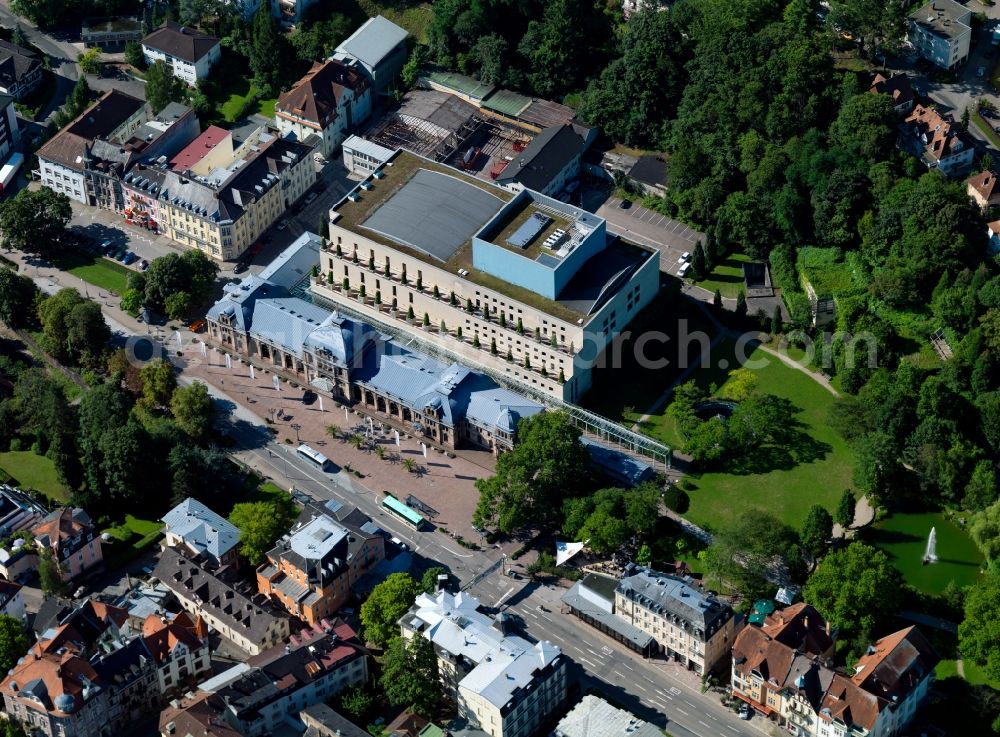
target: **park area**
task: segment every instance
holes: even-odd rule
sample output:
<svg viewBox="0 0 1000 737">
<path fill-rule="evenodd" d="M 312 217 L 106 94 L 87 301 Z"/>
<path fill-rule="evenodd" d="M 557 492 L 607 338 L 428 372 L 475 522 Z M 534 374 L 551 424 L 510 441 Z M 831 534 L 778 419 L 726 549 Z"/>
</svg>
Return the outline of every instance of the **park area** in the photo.
<svg viewBox="0 0 1000 737">
<path fill-rule="evenodd" d="M 712 271 L 707 278 L 697 283 L 698 286 L 712 292 L 719 291 L 722 297 L 735 299 L 743 288 L 744 284 L 743 265 L 752 261 L 749 257 L 740 253 L 735 253 L 727 256 L 725 260 L 718 264 Z"/>
<path fill-rule="evenodd" d="M 0 452 L 0 468 L 8 477 L 7 483 L 29 489 L 35 489 L 53 502 L 66 503 L 69 498 L 69 492 L 60 482 L 53 462 L 45 456 L 36 454 L 32 450 Z"/>
</svg>

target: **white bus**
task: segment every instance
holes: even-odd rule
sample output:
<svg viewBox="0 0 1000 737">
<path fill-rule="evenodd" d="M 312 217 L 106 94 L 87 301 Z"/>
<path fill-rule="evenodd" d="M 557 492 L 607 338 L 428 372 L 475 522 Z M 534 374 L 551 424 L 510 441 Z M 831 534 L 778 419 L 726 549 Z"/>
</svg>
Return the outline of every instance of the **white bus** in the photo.
<svg viewBox="0 0 1000 737">
<path fill-rule="evenodd" d="M 305 444 L 300 444 L 297 449 L 298 455 L 308 460 L 323 470 L 327 470 L 333 464 L 322 454 L 309 446 Z"/>
</svg>

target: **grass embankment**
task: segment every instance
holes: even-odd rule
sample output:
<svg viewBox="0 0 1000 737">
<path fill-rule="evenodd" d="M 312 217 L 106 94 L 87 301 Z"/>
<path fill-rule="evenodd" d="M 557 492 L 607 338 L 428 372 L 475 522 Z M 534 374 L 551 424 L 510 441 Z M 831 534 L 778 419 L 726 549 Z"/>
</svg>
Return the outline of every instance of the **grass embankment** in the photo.
<svg viewBox="0 0 1000 737">
<path fill-rule="evenodd" d="M 106 258 L 73 251 L 68 251 L 54 260 L 54 265 L 61 270 L 65 271 L 99 288 L 107 290 L 113 294 L 120 295 L 126 291 L 128 278 L 134 272 L 123 265 L 114 262 Z"/>
<path fill-rule="evenodd" d="M 756 508 L 771 512 L 785 522 L 797 528 L 803 522 L 811 504 L 821 504 L 832 512 L 842 491 L 851 486 L 855 456 L 846 442 L 829 426 L 828 415 L 836 397 L 807 375 L 782 363 L 758 348 L 749 355 L 750 367 L 759 361 L 767 361 L 765 366 L 753 369 L 757 377 L 759 391 L 788 399 L 798 408 L 798 441 L 791 446 L 759 449 L 739 470 L 708 472 L 688 479 L 697 488 L 689 493 L 691 504 L 686 517 L 697 524 L 711 528 L 732 520 L 745 509 Z M 731 341 L 723 341 L 713 358 L 713 367 L 695 373 L 695 380 L 704 387 L 718 382 L 722 364 L 732 369 L 740 364 L 733 356 L 735 348 Z M 665 439 L 679 435 L 671 418 L 665 416 L 665 409 L 648 432 Z"/>
<path fill-rule="evenodd" d="M 11 479 L 12 484 L 37 490 L 54 502 L 63 503 L 69 502 L 69 491 L 59 480 L 54 464 L 48 457 L 35 454 L 32 450 L 0 452 L 0 467 Z"/>
<path fill-rule="evenodd" d="M 724 298 L 736 298 L 744 285 L 743 264 L 752 261 L 749 257 L 743 254 L 731 254 L 722 262 L 716 266 L 706 279 L 695 283 L 700 287 L 713 292 L 718 290 Z"/>
</svg>

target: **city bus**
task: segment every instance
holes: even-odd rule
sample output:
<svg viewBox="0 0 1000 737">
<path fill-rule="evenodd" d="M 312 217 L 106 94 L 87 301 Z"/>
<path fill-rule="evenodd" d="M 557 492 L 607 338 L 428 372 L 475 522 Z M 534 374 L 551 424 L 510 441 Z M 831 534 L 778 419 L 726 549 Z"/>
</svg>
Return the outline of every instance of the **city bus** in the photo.
<svg viewBox="0 0 1000 737">
<path fill-rule="evenodd" d="M 300 457 L 304 458 L 316 466 L 323 470 L 330 470 L 332 464 L 324 455 L 304 443 L 298 446 L 297 453 Z"/>
<path fill-rule="evenodd" d="M 387 495 L 382 502 L 382 506 L 397 517 L 405 522 L 416 530 L 420 530 L 426 519 L 391 495 Z"/>
</svg>

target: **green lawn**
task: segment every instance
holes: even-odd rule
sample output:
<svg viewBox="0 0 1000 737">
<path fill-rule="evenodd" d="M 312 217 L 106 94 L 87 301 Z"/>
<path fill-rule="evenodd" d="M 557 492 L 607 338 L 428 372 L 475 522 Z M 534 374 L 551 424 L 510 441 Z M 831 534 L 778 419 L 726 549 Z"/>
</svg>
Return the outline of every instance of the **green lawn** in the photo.
<svg viewBox="0 0 1000 737">
<path fill-rule="evenodd" d="M 358 4 L 367 16 L 372 17 L 380 14 L 392 22 L 403 28 L 413 36 L 417 43 L 427 43 L 429 29 L 432 19 L 431 3 L 427 2 L 412 5 L 384 0 L 360 0 Z"/>
<path fill-rule="evenodd" d="M 55 260 L 56 267 L 68 272 L 89 283 L 100 288 L 105 289 L 117 295 L 121 295 L 127 288 L 128 277 L 134 272 L 126 267 L 103 257 L 97 257 L 77 252 L 70 251 L 63 254 Z"/>
<path fill-rule="evenodd" d="M 158 520 L 148 520 L 137 518 L 132 515 L 126 515 L 125 520 L 117 525 L 107 528 L 101 532 L 111 534 L 112 541 L 104 544 L 104 556 L 107 567 L 112 568 L 122 567 L 137 557 L 144 551 L 156 543 L 163 534 L 163 523 Z"/>
<path fill-rule="evenodd" d="M 700 526 L 715 527 L 738 516 L 745 509 L 754 507 L 771 512 L 790 525 L 797 527 L 802 523 L 810 506 L 819 503 L 832 511 L 843 490 L 851 486 L 854 456 L 847 444 L 828 424 L 828 412 L 836 400 L 829 392 L 804 373 L 788 367 L 757 348 L 749 357 L 750 361 L 767 360 L 765 367 L 756 370 L 759 391 L 787 398 L 799 409 L 800 441 L 793 449 L 771 448 L 738 473 L 711 472 L 689 478 L 696 489 L 690 492 L 691 505 L 686 517 Z M 717 360 L 713 355 L 714 367 L 696 373 L 695 378 L 703 387 L 718 381 L 719 368 Z M 658 435 L 665 439 L 675 431 L 669 418 L 657 418 Z M 734 350 L 727 340 L 720 345 L 720 350 Z"/>
<path fill-rule="evenodd" d="M 69 498 L 69 491 L 59 480 L 53 463 L 48 457 L 37 455 L 31 450 L 0 453 L 0 467 L 23 487 L 35 489 L 54 501 L 65 503 Z"/>
<path fill-rule="evenodd" d="M 743 254 L 732 254 L 716 267 L 706 279 L 697 283 L 698 286 L 713 292 L 718 289 L 724 298 L 736 298 L 744 283 L 742 265 L 751 261 L 749 257 Z"/>
<path fill-rule="evenodd" d="M 244 117 L 258 113 L 267 117 L 273 117 L 276 98 L 271 98 L 264 100 L 258 100 L 250 110 L 245 109 L 248 99 L 260 93 L 254 84 L 245 78 L 241 78 L 232 85 L 230 95 L 218 106 L 225 121 L 231 124 Z"/>
</svg>

